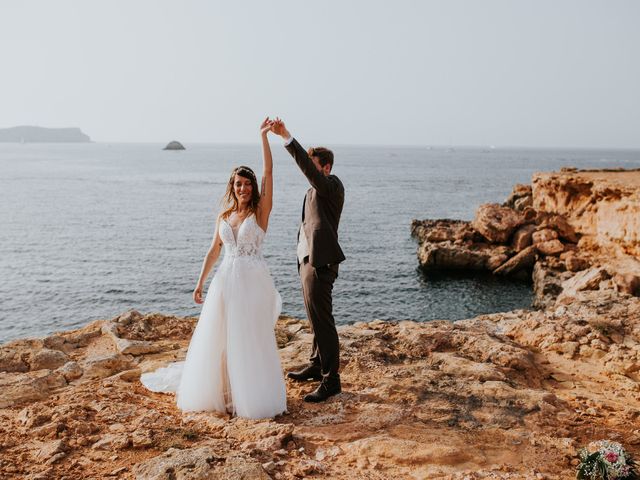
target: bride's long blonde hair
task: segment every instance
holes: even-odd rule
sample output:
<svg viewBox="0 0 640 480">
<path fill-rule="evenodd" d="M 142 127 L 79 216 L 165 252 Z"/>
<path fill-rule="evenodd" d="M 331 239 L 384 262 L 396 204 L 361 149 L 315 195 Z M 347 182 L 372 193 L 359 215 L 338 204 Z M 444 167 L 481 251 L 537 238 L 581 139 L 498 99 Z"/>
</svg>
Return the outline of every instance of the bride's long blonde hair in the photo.
<svg viewBox="0 0 640 480">
<path fill-rule="evenodd" d="M 234 186 L 235 176 L 237 175 L 250 180 L 252 187 L 252 192 L 249 204 L 249 209 L 251 213 L 256 213 L 256 212 L 260 198 L 260 193 L 259 188 L 255 174 L 251 168 L 244 166 L 239 166 L 232 171 L 222 203 L 224 210 L 222 214 L 222 218 L 225 219 L 238 208 L 238 200 L 235 193 Z"/>
</svg>

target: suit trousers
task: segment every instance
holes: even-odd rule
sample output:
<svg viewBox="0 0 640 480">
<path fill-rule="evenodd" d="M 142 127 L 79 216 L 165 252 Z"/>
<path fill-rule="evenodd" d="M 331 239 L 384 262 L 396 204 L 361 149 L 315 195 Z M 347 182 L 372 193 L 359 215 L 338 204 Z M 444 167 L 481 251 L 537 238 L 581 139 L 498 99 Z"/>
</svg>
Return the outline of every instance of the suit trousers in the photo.
<svg viewBox="0 0 640 480">
<path fill-rule="evenodd" d="M 338 265 L 329 265 L 317 268 L 313 267 L 306 257 L 299 267 L 304 303 L 313 334 L 313 342 L 310 360 L 311 364 L 321 367 L 322 376 L 326 379 L 339 379 L 339 340 L 332 311 L 332 295 L 333 285 L 338 275 Z"/>
</svg>

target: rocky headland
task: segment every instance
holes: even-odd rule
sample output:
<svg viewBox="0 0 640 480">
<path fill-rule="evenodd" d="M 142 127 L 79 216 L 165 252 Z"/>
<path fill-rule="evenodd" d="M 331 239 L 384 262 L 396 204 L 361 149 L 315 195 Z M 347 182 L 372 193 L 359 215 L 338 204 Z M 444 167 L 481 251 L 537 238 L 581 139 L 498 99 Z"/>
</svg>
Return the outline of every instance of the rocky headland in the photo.
<svg viewBox="0 0 640 480">
<path fill-rule="evenodd" d="M 195 319 L 132 312 L 40 339 L 12 341 L 0 347 L 0 478 L 273 479 L 316 478 L 355 479 L 539 479 L 574 478 L 577 450 L 591 441 L 605 438 L 621 442 L 634 455 L 640 455 L 640 300 L 637 296 L 638 262 L 638 172 L 564 172 L 535 175 L 531 187 L 519 185 L 505 205 L 481 206 L 473 222 L 415 221 L 412 229 L 419 241 L 419 261 L 425 270 L 448 268 L 483 270 L 532 280 L 536 293 L 536 309 L 497 313 L 455 322 L 363 322 L 341 327 L 343 393 L 320 405 L 305 404 L 300 397 L 314 386 L 288 383 L 288 413 L 271 420 L 252 421 L 213 413 L 181 413 L 175 408 L 173 395 L 150 393 L 139 383 L 140 374 L 184 357 Z M 282 316 L 275 329 L 285 370 L 305 363 L 311 337 L 306 322 Z"/>
<path fill-rule="evenodd" d="M 34 126 L 18 126 L 15 127 L 0 129 L 0 142 L 25 143 L 82 143 L 91 142 L 90 137 L 82 132 L 80 128 L 49 128 Z"/>
<path fill-rule="evenodd" d="M 571 302 L 577 291 L 588 290 L 610 291 L 640 295 L 640 170 L 618 170 L 578 171 L 574 169 L 564 169 L 560 172 L 535 174 L 531 185 L 517 185 L 505 203 L 480 205 L 472 221 L 448 220 L 413 220 L 412 235 L 419 241 L 418 256 L 420 267 L 426 272 L 444 270 L 489 271 L 497 275 L 532 281 L 535 295 L 534 306 L 541 309 L 559 302 Z"/>
</svg>

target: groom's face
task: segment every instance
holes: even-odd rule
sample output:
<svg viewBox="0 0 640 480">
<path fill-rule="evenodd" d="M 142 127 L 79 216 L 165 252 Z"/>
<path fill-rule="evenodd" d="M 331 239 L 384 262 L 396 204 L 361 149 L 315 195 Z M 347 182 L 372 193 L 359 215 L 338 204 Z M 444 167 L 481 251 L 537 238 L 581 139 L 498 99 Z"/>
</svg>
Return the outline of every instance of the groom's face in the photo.
<svg viewBox="0 0 640 480">
<path fill-rule="evenodd" d="M 326 176 L 330 174 L 331 170 L 331 166 L 332 165 L 328 164 L 324 166 L 321 165 L 319 157 L 315 156 L 311 156 L 311 159 L 314 164 L 318 170 L 324 174 Z"/>
</svg>

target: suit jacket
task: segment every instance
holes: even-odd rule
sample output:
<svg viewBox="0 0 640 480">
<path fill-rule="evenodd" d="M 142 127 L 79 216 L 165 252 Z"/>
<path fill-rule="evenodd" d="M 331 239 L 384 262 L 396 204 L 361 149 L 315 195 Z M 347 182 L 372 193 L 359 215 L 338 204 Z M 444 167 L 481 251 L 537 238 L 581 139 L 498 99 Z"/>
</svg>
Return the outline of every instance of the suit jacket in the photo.
<svg viewBox="0 0 640 480">
<path fill-rule="evenodd" d="M 286 147 L 309 182 L 312 186 L 307 192 L 303 204 L 302 223 L 309 246 L 309 261 L 313 267 L 317 268 L 331 264 L 338 264 L 346 259 L 338 242 L 338 228 L 344 201 L 344 186 L 337 176 L 333 175 L 326 176 L 318 170 L 304 149 L 294 138 Z"/>
</svg>

